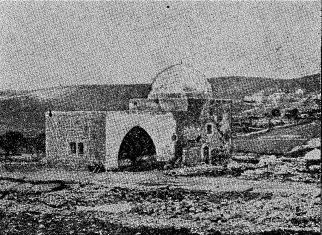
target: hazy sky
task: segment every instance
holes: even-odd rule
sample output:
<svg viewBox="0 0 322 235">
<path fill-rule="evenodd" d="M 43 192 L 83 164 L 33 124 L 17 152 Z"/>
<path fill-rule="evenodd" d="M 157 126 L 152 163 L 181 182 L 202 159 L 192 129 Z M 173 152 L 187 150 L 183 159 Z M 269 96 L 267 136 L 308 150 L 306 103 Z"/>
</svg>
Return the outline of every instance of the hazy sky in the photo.
<svg viewBox="0 0 322 235">
<path fill-rule="evenodd" d="M 152 3 L 138 2 L 43 2 L 0 2 L 0 89 L 35 89 L 54 86 L 80 84 L 141 83 L 150 83 L 155 74 L 165 67 L 181 61 L 201 71 L 208 77 L 231 76 L 257 76 L 287 79 L 320 72 L 321 54 L 321 1 L 296 2 L 292 1 L 278 2 L 274 1 L 256 2 L 156 2 Z"/>
</svg>

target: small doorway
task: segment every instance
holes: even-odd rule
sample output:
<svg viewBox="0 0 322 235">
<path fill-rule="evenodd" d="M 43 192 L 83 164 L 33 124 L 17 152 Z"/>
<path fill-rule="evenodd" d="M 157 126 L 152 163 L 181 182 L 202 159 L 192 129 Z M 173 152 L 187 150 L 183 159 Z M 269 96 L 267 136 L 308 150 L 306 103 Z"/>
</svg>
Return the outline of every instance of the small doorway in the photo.
<svg viewBox="0 0 322 235">
<path fill-rule="evenodd" d="M 202 150 L 202 155 L 203 159 L 206 164 L 210 164 L 210 149 L 208 145 L 203 145 L 202 149 L 201 152 Z"/>
</svg>

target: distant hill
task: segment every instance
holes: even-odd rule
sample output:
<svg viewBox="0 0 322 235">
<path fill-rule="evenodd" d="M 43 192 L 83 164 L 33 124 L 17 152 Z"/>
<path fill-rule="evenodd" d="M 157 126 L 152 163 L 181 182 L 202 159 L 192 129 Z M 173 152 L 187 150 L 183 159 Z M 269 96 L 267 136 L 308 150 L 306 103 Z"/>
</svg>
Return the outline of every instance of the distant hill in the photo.
<svg viewBox="0 0 322 235">
<path fill-rule="evenodd" d="M 128 101 L 132 98 L 146 98 L 151 90 L 151 84 L 143 84 L 123 85 L 84 85 L 64 87 L 56 87 L 45 89 L 19 92 L 11 91 L 0 92 L 0 135 L 8 130 L 17 130 L 29 135 L 34 135 L 44 130 L 45 126 L 45 122 L 44 113 L 49 110 L 67 111 L 82 110 L 124 110 L 128 109 Z M 246 95 L 250 95 L 261 90 L 276 90 L 280 89 L 291 92 L 299 88 L 309 92 L 320 91 L 321 75 L 317 74 L 300 78 L 287 80 L 263 78 L 233 77 L 211 78 L 208 80 L 211 83 L 215 98 L 222 98 L 241 99 Z"/>
<path fill-rule="evenodd" d="M 284 80 L 285 79 L 258 78 L 260 77 L 228 77 L 212 78 L 208 79 L 212 86 L 215 98 L 220 98 L 241 99 L 247 95 L 251 95 L 262 90 L 278 91 L 280 89 L 286 92 L 293 92 L 300 88 L 308 92 L 316 92 L 320 91 L 321 78 L 321 74 L 315 74 L 313 75 L 307 76 L 300 78 Z"/>
<path fill-rule="evenodd" d="M 29 135 L 34 135 L 44 130 L 45 126 L 45 120 L 44 113 L 49 110 L 65 111 L 86 110 L 99 110 L 103 111 L 120 110 L 124 110 L 128 109 L 128 103 L 129 99 L 134 98 L 147 97 L 151 88 L 151 84 L 136 84 L 134 85 L 85 85 L 66 87 L 60 87 L 31 91 L 27 93 L 20 93 L 19 95 L 13 96 L 0 97 L 0 134 L 9 130 L 17 130 Z"/>
</svg>

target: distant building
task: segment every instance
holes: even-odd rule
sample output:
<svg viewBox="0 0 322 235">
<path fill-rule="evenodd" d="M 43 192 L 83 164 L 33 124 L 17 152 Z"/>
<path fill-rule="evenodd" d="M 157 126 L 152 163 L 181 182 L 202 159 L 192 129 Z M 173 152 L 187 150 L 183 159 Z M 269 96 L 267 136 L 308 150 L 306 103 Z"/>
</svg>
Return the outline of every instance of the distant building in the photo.
<svg viewBox="0 0 322 235">
<path fill-rule="evenodd" d="M 277 106 L 283 102 L 286 96 L 286 93 L 284 92 L 276 92 L 272 94 L 267 97 L 267 101 L 271 104 L 275 106 Z"/>
<path fill-rule="evenodd" d="M 295 94 L 299 96 L 303 96 L 304 94 L 304 90 L 299 88 L 299 90 L 298 88 L 295 92 Z"/>
<path fill-rule="evenodd" d="M 130 99 L 128 111 L 89 111 L 59 112 L 51 111 L 46 113 L 46 153 L 48 161 L 57 164 L 72 164 L 85 166 L 89 164 L 98 163 L 104 164 L 106 169 L 118 168 L 125 161 L 134 162 L 139 156 L 150 155 L 155 155 L 159 161 L 169 161 L 187 165 L 193 165 L 203 162 L 211 164 L 224 164 L 231 154 L 231 100 L 213 100 L 211 86 L 205 76 L 198 72 L 181 64 L 171 66 L 158 73 L 153 80 L 152 89 L 147 99 Z"/>
<path fill-rule="evenodd" d="M 253 103 L 257 105 L 261 105 L 265 100 L 264 91 L 259 91 L 261 92 L 258 92 L 250 96 L 245 96 L 244 98 L 244 102 L 251 103 Z"/>
</svg>

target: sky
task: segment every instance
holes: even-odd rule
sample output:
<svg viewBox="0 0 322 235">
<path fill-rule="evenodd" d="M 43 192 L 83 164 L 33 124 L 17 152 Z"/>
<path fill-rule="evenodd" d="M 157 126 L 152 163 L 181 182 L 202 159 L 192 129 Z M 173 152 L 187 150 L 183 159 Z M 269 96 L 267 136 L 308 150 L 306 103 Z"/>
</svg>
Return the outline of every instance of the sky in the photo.
<svg viewBox="0 0 322 235">
<path fill-rule="evenodd" d="M 130 2 L 56 1 L 50 2 L 42 1 L 26 2 L 0 1 L 0 89 L 22 90 L 81 84 L 119 84 L 150 83 L 158 72 L 171 65 L 181 63 L 200 71 L 207 77 L 239 76 L 266 77 L 281 79 L 295 78 L 321 72 L 321 1 L 267 1 L 229 2 L 207 1 L 167 2 L 163 1 L 155 2 L 135 1 Z"/>
</svg>

